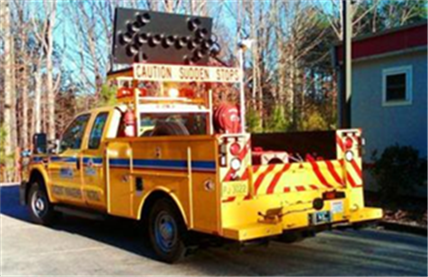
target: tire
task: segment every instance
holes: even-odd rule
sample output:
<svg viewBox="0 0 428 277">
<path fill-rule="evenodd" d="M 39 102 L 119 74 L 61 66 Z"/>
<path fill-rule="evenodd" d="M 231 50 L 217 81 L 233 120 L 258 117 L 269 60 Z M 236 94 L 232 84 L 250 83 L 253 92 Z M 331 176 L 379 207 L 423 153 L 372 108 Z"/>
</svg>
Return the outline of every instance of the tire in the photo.
<svg viewBox="0 0 428 277">
<path fill-rule="evenodd" d="M 59 214 L 53 210 L 53 206 L 50 202 L 47 194 L 45 188 L 41 185 L 40 181 L 36 180 L 31 186 L 28 196 L 28 200 L 27 203 L 30 215 L 31 220 L 35 223 L 42 225 L 49 226 L 53 224 L 57 218 L 58 218 Z"/>
<path fill-rule="evenodd" d="M 172 201 L 164 198 L 155 202 L 149 214 L 148 227 L 149 238 L 151 246 L 160 261 L 171 263 L 177 262 L 183 258 L 186 252 L 186 248 L 185 239 L 187 232 L 185 225 L 180 213 Z"/>
</svg>

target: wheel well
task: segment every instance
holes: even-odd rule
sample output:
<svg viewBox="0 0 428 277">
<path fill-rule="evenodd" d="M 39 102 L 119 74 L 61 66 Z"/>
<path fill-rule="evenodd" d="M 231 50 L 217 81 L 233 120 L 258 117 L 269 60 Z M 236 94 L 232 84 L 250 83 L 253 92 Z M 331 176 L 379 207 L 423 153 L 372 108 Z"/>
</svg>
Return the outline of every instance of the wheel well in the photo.
<svg viewBox="0 0 428 277">
<path fill-rule="evenodd" d="M 46 191 L 45 181 L 43 176 L 41 172 L 38 170 L 35 169 L 31 171 L 29 180 L 27 184 L 26 183 L 25 199 L 28 199 L 28 194 L 30 190 L 32 184 L 37 180 L 41 181 L 40 182 L 41 187 Z"/>
<path fill-rule="evenodd" d="M 144 202 L 141 213 L 141 215 L 140 219 L 145 223 L 147 223 L 148 218 L 151 207 L 153 206 L 156 201 L 163 198 L 171 200 L 177 210 L 181 216 L 182 220 L 183 220 L 184 225 L 185 223 L 184 217 L 181 210 L 178 206 L 175 200 L 167 193 L 163 191 L 158 191 L 153 192 L 148 196 Z"/>
</svg>

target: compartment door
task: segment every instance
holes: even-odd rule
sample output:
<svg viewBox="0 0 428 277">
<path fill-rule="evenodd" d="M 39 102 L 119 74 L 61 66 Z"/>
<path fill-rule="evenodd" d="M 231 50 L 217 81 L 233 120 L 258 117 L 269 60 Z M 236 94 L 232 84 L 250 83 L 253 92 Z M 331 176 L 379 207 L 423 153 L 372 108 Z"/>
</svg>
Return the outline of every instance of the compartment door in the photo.
<svg viewBox="0 0 428 277">
<path fill-rule="evenodd" d="M 131 170 L 132 150 L 130 142 L 110 142 L 107 147 L 106 154 L 106 169 L 107 191 L 107 197 L 108 213 L 114 215 L 133 218 L 132 203 L 132 196 L 134 185 L 131 176 Z"/>
</svg>

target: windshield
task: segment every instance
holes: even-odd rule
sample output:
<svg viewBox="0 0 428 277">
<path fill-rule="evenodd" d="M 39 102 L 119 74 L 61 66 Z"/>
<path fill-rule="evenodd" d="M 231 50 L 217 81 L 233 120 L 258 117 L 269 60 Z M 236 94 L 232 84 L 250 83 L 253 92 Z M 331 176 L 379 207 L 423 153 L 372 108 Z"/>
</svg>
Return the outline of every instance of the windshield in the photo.
<svg viewBox="0 0 428 277">
<path fill-rule="evenodd" d="M 208 133 L 207 126 L 207 114 L 197 113 L 193 113 L 189 114 L 140 114 L 140 128 L 139 132 L 140 136 L 174 135 L 203 135 Z"/>
</svg>

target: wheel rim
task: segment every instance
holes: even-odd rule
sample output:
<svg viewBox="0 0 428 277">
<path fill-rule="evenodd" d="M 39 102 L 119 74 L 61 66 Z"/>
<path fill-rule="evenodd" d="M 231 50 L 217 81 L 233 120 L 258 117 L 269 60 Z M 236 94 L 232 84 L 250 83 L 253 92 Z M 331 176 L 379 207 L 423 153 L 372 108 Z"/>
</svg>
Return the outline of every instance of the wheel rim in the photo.
<svg viewBox="0 0 428 277">
<path fill-rule="evenodd" d="M 174 219 L 171 215 L 164 211 L 161 211 L 157 216 L 155 222 L 155 236 L 156 242 L 160 249 L 164 252 L 169 252 L 173 249 L 176 244 L 178 239 L 177 236 L 177 225 Z"/>
<path fill-rule="evenodd" d="M 31 202 L 31 206 L 34 213 L 34 214 L 40 218 L 44 216 L 47 210 L 47 200 L 45 196 L 41 193 L 40 192 L 36 192 L 32 195 Z"/>
</svg>

